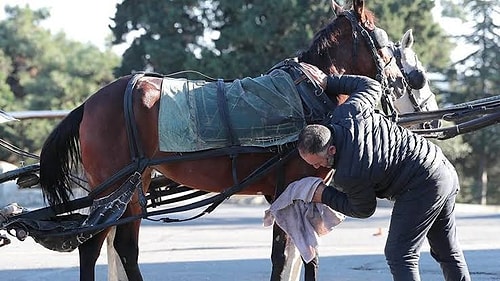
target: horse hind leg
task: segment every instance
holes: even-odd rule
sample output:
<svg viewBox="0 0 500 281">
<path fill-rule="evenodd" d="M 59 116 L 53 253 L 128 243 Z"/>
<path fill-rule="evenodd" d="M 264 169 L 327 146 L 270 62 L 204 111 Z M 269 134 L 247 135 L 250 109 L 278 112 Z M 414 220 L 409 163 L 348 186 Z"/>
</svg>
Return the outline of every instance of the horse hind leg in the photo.
<svg viewBox="0 0 500 281">
<path fill-rule="evenodd" d="M 139 230 L 141 221 L 140 219 L 126 224 L 116 226 L 116 229 L 114 237 L 113 246 L 120 259 L 123 268 L 127 276 L 128 281 L 142 281 L 143 279 L 138 264 L 139 246 L 138 248 Z M 123 216 L 122 217 L 132 216 L 140 214 L 142 212 L 142 208 L 139 202 L 137 193 L 132 198 Z M 151 172 L 148 168 L 143 174 L 143 190 L 146 191 L 150 184 L 151 180 Z"/>
<path fill-rule="evenodd" d="M 319 261 L 319 257 L 316 253 L 316 255 L 313 260 L 312 260 L 308 263 L 306 263 L 303 259 L 304 267 L 304 281 L 315 281 L 317 280 Z"/>
<path fill-rule="evenodd" d="M 300 280 L 300 274 L 302 265 L 300 255 L 290 238 L 283 229 L 276 224 L 273 225 L 273 240 L 271 257 L 272 265 L 272 269 L 270 281 L 296 281 Z"/>
<path fill-rule="evenodd" d="M 107 235 L 108 230 L 104 230 L 82 244 L 78 248 L 79 252 L 80 270 L 80 281 L 95 281 L 95 265 L 100 253 L 103 243 Z"/>
<path fill-rule="evenodd" d="M 272 263 L 273 265 L 271 277 L 270 281 L 296 281 L 300 280 L 307 281 L 317 281 L 319 258 L 318 254 L 315 255 L 314 259 L 307 263 L 302 258 L 297 248 L 291 239 L 280 227 L 275 224 L 274 226 L 273 233 Z M 301 274 L 302 264 L 304 267 L 303 279 L 300 278 Z"/>
<path fill-rule="evenodd" d="M 120 258 L 114 246 L 114 239 L 116 232 L 116 226 L 110 228 L 111 229 L 106 239 L 107 249 L 108 271 L 108 281 L 129 281 Z"/>
<path fill-rule="evenodd" d="M 143 280 L 138 264 L 138 255 L 139 251 L 138 244 L 138 236 L 140 221 L 135 221 L 130 223 L 124 224 L 116 227 L 116 231 L 114 239 L 113 245 L 119 257 L 124 270 L 127 276 L 128 281 L 141 281 Z"/>
</svg>

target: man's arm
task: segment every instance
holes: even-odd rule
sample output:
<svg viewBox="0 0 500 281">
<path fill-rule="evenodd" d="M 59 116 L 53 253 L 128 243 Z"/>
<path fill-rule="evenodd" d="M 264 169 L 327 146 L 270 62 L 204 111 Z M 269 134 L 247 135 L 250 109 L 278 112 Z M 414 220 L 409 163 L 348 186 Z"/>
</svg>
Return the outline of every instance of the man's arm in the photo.
<svg viewBox="0 0 500 281">
<path fill-rule="evenodd" d="M 343 75 L 341 76 L 327 76 L 327 85 L 325 90 L 329 95 L 346 93 L 350 96 L 347 102 L 363 104 L 370 107 L 375 108 L 382 95 L 381 85 L 377 81 L 365 76 L 353 75 Z"/>
<path fill-rule="evenodd" d="M 301 62 L 302 69 L 307 72 L 325 91 L 330 94 L 345 94 L 349 95 L 354 94 L 365 96 L 373 96 L 371 99 L 375 100 L 375 104 L 380 98 L 382 92 L 380 83 L 368 77 L 359 75 L 343 75 L 342 73 L 333 75 L 328 75 L 315 66 Z"/>
<path fill-rule="evenodd" d="M 358 218 L 368 218 L 374 214 L 376 207 L 376 197 L 373 188 L 369 187 L 365 187 L 355 188 L 360 191 L 349 195 L 340 191 L 331 186 L 327 186 L 324 184 L 320 184 L 316 190 L 313 196 L 312 202 L 323 203 L 335 210 L 340 212 L 348 216 Z"/>
</svg>

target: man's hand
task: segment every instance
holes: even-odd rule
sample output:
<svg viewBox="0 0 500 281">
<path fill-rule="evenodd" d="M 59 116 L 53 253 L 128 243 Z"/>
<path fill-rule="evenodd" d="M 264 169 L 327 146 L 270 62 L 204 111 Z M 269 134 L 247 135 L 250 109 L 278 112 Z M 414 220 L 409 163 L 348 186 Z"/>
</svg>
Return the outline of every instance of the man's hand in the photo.
<svg viewBox="0 0 500 281">
<path fill-rule="evenodd" d="M 311 77 L 318 83 L 323 90 L 325 90 L 327 85 L 327 75 L 315 66 L 307 63 L 300 62 L 300 64 L 303 68 L 309 75 Z"/>
</svg>

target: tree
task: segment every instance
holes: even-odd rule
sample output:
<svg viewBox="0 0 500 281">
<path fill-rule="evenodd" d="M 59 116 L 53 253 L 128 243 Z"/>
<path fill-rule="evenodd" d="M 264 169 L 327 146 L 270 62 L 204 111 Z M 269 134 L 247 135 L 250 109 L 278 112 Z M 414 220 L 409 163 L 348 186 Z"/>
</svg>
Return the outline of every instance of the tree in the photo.
<svg viewBox="0 0 500 281">
<path fill-rule="evenodd" d="M 1 105 L 3 110 L 32 110 L 71 109 L 75 107 L 96 90 L 114 79 L 112 69 L 119 64 L 120 58 L 110 51 L 101 52 L 97 47 L 68 40 L 63 33 L 51 34 L 49 30 L 42 28 L 39 23 L 50 16 L 46 9 L 32 10 L 27 6 L 23 8 L 6 6 L 5 10 L 8 18 L 0 22 L 0 68 L 5 71 L 0 74 L 0 94 L 2 98 Z M 46 136 L 57 121 L 38 120 L 8 123 L 0 127 L 2 138 L 24 149 L 34 152 L 40 148 Z M 16 160 L 15 156 L 7 154 L 0 150 L 0 156 L 9 160 Z"/>
<path fill-rule="evenodd" d="M 331 10 L 331 1 L 253 1 L 245 0 L 223 1 L 201 0 L 179 1 L 152 1 L 125 0 L 118 6 L 114 19 L 115 25 L 112 29 L 116 44 L 122 43 L 127 37 L 139 34 L 125 52 L 121 66 L 116 71 L 116 75 L 124 75 L 134 71 L 147 69 L 162 73 L 170 73 L 189 69 L 201 71 L 215 77 L 234 78 L 259 75 L 284 58 L 294 56 L 298 51 L 307 47 L 314 34 L 334 16 Z M 451 44 L 441 27 L 433 21 L 431 12 L 435 2 L 431 0 L 406 1 L 388 0 L 374 0 L 366 2 L 379 18 L 378 25 L 386 30 L 393 41 L 399 40 L 407 29 L 412 28 L 418 43 L 414 46 L 422 62 L 432 71 L 441 71 L 449 62 L 449 52 Z M 338 1 L 347 7 L 351 4 Z"/>
<path fill-rule="evenodd" d="M 465 1 L 461 0 L 456 3 L 465 11 L 470 11 L 465 15 L 465 19 L 474 25 L 469 32 L 464 28 L 464 34 L 456 38 L 470 46 L 472 50 L 467 56 L 457 61 L 453 66 L 454 71 L 448 72 L 448 79 L 450 83 L 450 89 L 454 94 L 449 96 L 449 100 L 458 103 L 471 100 L 499 95 L 500 79 L 498 74 L 500 70 L 500 51 L 498 47 L 500 43 L 500 23 L 493 21 L 500 16 L 500 4 L 496 1 L 481 0 Z M 498 169 L 500 153 L 500 126 L 491 126 L 463 136 L 464 140 L 471 145 L 471 153 L 468 157 L 457 163 L 472 184 L 472 188 L 468 192 L 470 201 L 483 204 L 500 202 L 499 193 L 500 174 L 498 174 Z M 489 193 L 496 194 L 496 197 L 488 196 Z M 450 14 L 457 9 L 449 9 Z M 454 7 L 452 2 L 446 6 Z M 456 16 L 464 17 L 461 13 Z"/>
<path fill-rule="evenodd" d="M 412 29 L 416 42 L 413 48 L 417 54 L 419 58 L 429 71 L 437 72 L 441 72 L 449 65 L 450 59 L 450 51 L 453 46 L 442 27 L 433 19 L 432 10 L 435 5 L 435 0 L 374 0 L 372 1 L 367 1 L 368 6 L 378 17 L 378 25 L 386 30 L 390 38 L 395 41 L 399 40 L 408 29 Z"/>
<path fill-rule="evenodd" d="M 122 75 L 134 70 L 142 70 L 149 66 L 158 72 L 167 73 L 189 69 L 195 69 L 216 77 L 234 78 L 259 75 L 284 58 L 294 56 L 299 49 L 305 48 L 315 32 L 333 15 L 330 9 L 330 1 L 288 1 L 284 0 L 270 1 L 244 1 L 240 0 L 230 1 L 148 1 L 126 0 L 118 5 L 113 32 L 117 39 L 115 43 L 122 42 L 127 35 L 137 31 L 142 34 L 132 42 L 131 46 L 125 53 L 123 62 L 117 73 Z"/>
<path fill-rule="evenodd" d="M 14 95 L 7 83 L 8 74 L 11 73 L 12 65 L 10 58 L 5 55 L 4 52 L 0 48 L 0 109 L 7 109 L 8 106 L 14 102 Z"/>
</svg>

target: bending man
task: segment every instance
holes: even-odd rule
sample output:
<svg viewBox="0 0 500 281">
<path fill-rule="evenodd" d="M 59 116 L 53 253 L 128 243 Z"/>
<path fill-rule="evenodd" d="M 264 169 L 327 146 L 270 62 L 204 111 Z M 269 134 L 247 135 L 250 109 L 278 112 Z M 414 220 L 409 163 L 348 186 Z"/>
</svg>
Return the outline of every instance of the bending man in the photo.
<svg viewBox="0 0 500 281">
<path fill-rule="evenodd" d="M 321 202 L 348 216 L 359 218 L 367 218 L 374 214 L 377 203 L 376 198 L 385 198 L 394 201 L 394 205 L 385 250 L 385 256 L 395 281 L 420 280 L 418 264 L 421 247 L 426 237 L 429 242 L 432 256 L 440 264 L 446 281 L 470 280 L 468 268 L 462 251 L 457 240 L 454 207 L 459 185 L 457 173 L 438 146 L 387 119 L 374 110 L 381 96 L 381 89 L 379 83 L 369 78 L 360 76 L 327 76 L 312 69 L 309 69 L 329 93 L 351 93 L 346 102 L 335 109 L 329 126 L 309 125 L 299 135 L 298 149 L 301 156 L 305 161 L 316 168 L 323 167 L 334 169 L 333 183 L 336 187 L 321 185 L 315 191 L 313 202 Z"/>
</svg>

